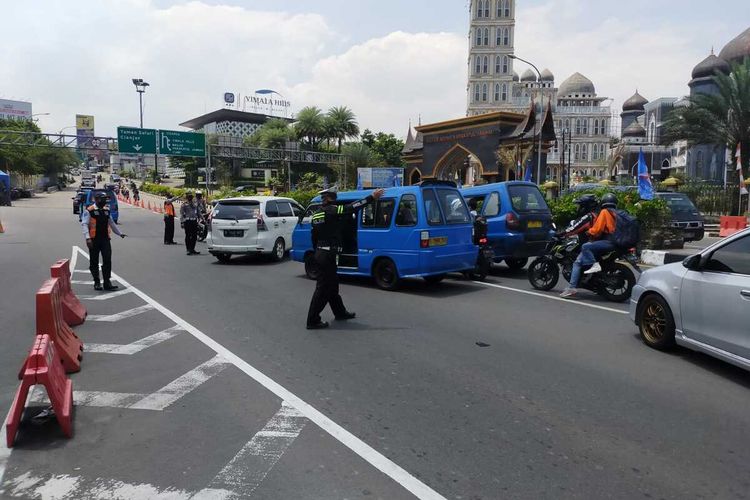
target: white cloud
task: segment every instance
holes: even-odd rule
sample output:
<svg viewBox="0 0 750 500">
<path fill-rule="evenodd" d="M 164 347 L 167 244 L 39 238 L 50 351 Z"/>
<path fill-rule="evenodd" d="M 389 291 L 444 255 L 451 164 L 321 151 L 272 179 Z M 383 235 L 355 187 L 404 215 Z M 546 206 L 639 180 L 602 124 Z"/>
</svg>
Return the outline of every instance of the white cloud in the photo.
<svg viewBox="0 0 750 500">
<path fill-rule="evenodd" d="M 443 120 L 449 117 L 461 117 L 465 112 L 466 104 L 465 95 L 467 46 L 465 38 L 452 34 L 443 33 L 437 34 L 395 32 L 352 47 L 343 54 L 323 59 L 314 66 L 311 80 L 292 87 L 290 92 L 301 105 L 317 105 L 323 108 L 334 105 L 347 105 L 357 113 L 361 127 L 392 132 L 400 136 L 406 133 L 409 118 L 416 124 L 420 112 L 424 122 Z"/>
</svg>

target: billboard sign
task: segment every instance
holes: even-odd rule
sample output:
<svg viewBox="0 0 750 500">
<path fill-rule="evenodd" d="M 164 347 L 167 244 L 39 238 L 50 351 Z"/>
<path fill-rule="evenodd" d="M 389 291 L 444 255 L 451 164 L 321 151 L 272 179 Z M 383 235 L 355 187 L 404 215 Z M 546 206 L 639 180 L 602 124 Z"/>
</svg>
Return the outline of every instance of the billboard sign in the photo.
<svg viewBox="0 0 750 500">
<path fill-rule="evenodd" d="M 28 102 L 3 99 L 0 99 L 0 119 L 7 120 L 32 120 L 32 104 Z"/>
<path fill-rule="evenodd" d="M 77 145 L 79 149 L 89 149 L 92 145 L 91 143 L 94 136 L 94 117 L 90 115 L 86 115 L 76 114 L 76 127 Z"/>
<path fill-rule="evenodd" d="M 385 188 L 403 185 L 404 173 L 404 168 L 398 168 L 384 167 L 380 168 L 358 168 L 358 189 L 364 189 Z"/>
</svg>

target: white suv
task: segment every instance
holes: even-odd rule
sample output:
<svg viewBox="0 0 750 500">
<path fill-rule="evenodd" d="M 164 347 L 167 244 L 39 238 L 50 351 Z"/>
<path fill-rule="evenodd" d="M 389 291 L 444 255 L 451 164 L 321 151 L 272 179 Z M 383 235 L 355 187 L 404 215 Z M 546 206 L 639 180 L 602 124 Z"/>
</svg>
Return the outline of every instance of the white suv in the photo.
<svg viewBox="0 0 750 500">
<path fill-rule="evenodd" d="M 253 196 L 222 199 L 216 203 L 211 213 L 209 231 L 207 238 L 208 251 L 224 264 L 230 261 L 232 255 L 265 254 L 270 256 L 276 261 L 282 260 L 292 241 L 292 235 L 299 216 L 305 210 L 293 199 L 268 196 Z"/>
</svg>

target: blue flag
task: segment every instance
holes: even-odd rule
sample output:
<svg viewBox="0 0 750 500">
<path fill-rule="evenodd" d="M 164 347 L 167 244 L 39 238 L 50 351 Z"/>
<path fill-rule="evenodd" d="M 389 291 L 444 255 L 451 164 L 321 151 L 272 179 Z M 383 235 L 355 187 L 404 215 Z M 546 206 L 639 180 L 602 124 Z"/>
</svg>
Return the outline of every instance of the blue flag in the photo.
<svg viewBox="0 0 750 500">
<path fill-rule="evenodd" d="M 357 177 L 357 184 L 356 188 L 357 190 L 361 190 L 363 189 L 362 184 L 361 173 L 358 172 Z"/>
<path fill-rule="evenodd" d="M 651 200 L 654 198 L 653 187 L 649 175 L 648 169 L 642 149 L 641 149 L 639 154 L 638 165 L 638 185 L 640 198 L 644 200 Z"/>
<path fill-rule="evenodd" d="M 525 171 L 524 176 L 524 181 L 527 182 L 532 182 L 532 173 L 531 162 L 529 159 L 527 162 Z"/>
</svg>

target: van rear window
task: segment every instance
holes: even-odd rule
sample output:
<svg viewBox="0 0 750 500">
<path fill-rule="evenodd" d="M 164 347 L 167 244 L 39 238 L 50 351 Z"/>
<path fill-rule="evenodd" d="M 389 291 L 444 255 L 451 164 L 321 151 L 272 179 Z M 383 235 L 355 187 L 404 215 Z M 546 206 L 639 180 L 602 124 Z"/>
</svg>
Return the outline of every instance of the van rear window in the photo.
<svg viewBox="0 0 750 500">
<path fill-rule="evenodd" d="M 463 198 L 457 190 L 443 189 L 436 189 L 437 193 L 443 213 L 448 224 L 454 224 L 467 223 L 471 222 L 471 218 Z"/>
<path fill-rule="evenodd" d="M 260 203 L 256 201 L 225 201 L 217 204 L 212 213 L 213 219 L 232 220 L 244 220 L 257 219 L 260 212 Z"/>
<path fill-rule="evenodd" d="M 518 212 L 543 211 L 550 211 L 542 194 L 538 188 L 534 186 L 524 185 L 512 185 L 508 187 L 510 199 L 511 198 L 513 209 Z"/>
</svg>

